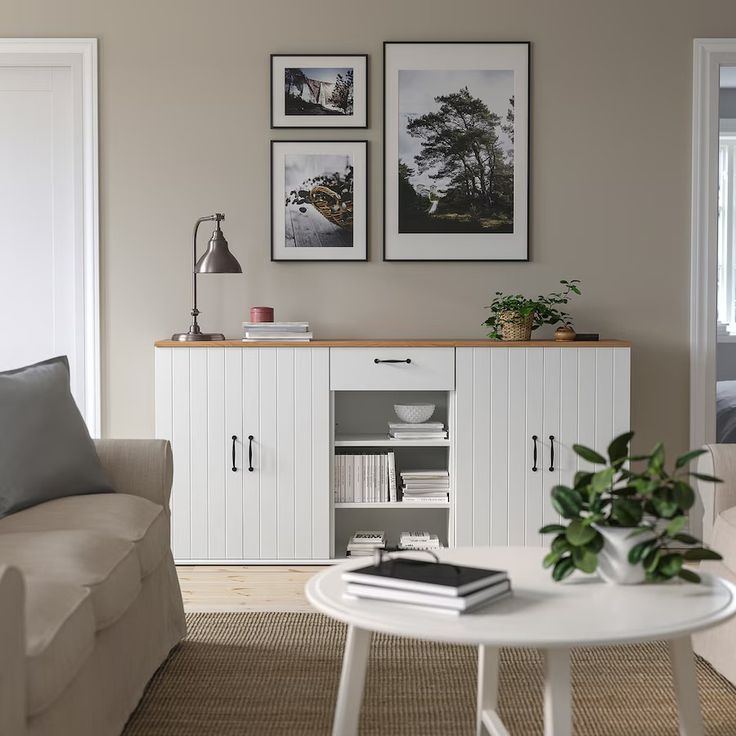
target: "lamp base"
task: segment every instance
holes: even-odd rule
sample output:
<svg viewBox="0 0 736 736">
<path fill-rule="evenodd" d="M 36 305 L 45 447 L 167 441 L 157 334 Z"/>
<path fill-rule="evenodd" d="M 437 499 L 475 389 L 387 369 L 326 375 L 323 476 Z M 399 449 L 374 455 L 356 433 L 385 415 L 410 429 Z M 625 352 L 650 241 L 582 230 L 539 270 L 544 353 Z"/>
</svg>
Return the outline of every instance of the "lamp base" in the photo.
<svg viewBox="0 0 736 736">
<path fill-rule="evenodd" d="M 224 341 L 225 339 L 224 335 L 220 333 L 203 333 L 187 332 L 185 333 L 177 333 L 173 334 L 171 339 L 174 341 L 179 341 L 183 342 L 190 341 Z"/>
</svg>

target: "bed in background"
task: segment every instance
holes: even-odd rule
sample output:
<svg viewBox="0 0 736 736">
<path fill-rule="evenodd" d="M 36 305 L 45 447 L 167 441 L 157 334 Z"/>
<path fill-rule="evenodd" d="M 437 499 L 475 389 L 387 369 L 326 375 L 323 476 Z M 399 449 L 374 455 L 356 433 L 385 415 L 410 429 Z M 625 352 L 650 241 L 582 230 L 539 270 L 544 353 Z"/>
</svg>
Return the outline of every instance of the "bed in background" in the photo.
<svg viewBox="0 0 736 736">
<path fill-rule="evenodd" d="M 736 443 L 736 380 L 717 381 L 716 411 L 717 437 L 717 443 Z"/>
</svg>

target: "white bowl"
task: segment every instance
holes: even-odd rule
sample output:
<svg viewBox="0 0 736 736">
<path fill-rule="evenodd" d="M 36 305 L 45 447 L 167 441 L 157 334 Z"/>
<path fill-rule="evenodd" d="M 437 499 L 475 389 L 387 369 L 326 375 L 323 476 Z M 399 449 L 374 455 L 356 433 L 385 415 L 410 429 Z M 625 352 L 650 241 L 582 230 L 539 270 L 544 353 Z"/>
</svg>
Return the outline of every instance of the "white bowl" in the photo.
<svg viewBox="0 0 736 736">
<path fill-rule="evenodd" d="M 408 404 L 394 405 L 394 409 L 396 414 L 401 421 L 406 423 L 417 424 L 425 422 L 429 420 L 435 411 L 435 405 L 429 404 L 416 403 L 414 404 Z"/>
</svg>

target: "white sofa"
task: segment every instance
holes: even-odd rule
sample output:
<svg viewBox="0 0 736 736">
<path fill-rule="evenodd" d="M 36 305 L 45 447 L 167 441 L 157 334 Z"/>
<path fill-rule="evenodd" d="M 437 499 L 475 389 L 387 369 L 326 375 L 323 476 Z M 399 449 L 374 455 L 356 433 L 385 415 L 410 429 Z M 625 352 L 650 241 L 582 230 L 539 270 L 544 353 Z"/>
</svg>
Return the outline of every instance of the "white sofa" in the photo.
<svg viewBox="0 0 736 736">
<path fill-rule="evenodd" d="M 138 702 L 150 677 L 186 633 L 182 599 L 170 549 L 170 521 L 169 498 L 172 476 L 171 450 L 168 442 L 155 440 L 103 440 L 96 442 L 98 454 L 117 492 L 61 498 L 0 519 L 0 735 L 5 736 L 103 736 L 119 734 Z"/>
<path fill-rule="evenodd" d="M 722 483 L 698 481 L 698 493 L 703 505 L 703 540 L 724 557 L 721 561 L 706 561 L 701 564 L 701 569 L 736 583 L 736 444 L 715 444 L 705 446 L 707 452 L 698 459 L 697 471 L 722 479 Z M 694 639 L 695 651 L 712 664 L 714 668 L 736 685 L 736 618 L 726 623 L 696 635 Z"/>
</svg>

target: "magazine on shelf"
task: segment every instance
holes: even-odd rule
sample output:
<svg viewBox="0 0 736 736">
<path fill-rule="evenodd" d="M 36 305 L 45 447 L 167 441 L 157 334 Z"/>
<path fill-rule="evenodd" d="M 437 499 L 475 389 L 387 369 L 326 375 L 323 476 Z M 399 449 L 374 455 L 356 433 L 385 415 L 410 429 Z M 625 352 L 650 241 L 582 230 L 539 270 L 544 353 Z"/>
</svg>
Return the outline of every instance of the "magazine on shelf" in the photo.
<svg viewBox="0 0 736 736">
<path fill-rule="evenodd" d="M 408 430 L 417 431 L 440 430 L 444 430 L 444 424 L 440 422 L 404 423 L 389 422 L 388 425 L 390 430 Z"/>
<path fill-rule="evenodd" d="M 429 531 L 402 531 L 400 534 L 400 541 L 407 540 L 429 540 L 432 535 Z"/>
<path fill-rule="evenodd" d="M 275 330 L 278 331 L 305 332 L 309 330 L 309 322 L 286 322 L 282 321 L 276 322 L 248 322 L 246 321 L 241 323 L 244 330 L 271 331 Z"/>
<path fill-rule="evenodd" d="M 387 452 L 388 468 L 388 493 L 390 502 L 397 502 L 398 498 L 395 457 L 395 452 Z"/>
<path fill-rule="evenodd" d="M 314 338 L 312 332 L 297 333 L 285 332 L 270 332 L 266 333 L 245 331 L 244 341 L 266 341 L 270 340 L 277 341 L 291 341 L 295 342 L 302 341 L 309 341 Z"/>
<path fill-rule="evenodd" d="M 354 545 L 372 545 L 385 544 L 385 532 L 381 530 L 371 531 L 361 530 L 354 532 L 349 541 L 349 544 Z"/>
<path fill-rule="evenodd" d="M 396 496 L 395 459 L 390 458 L 388 452 L 371 452 L 339 454 L 335 455 L 333 484 L 334 494 L 335 503 L 376 503 L 389 501 L 391 494 L 390 489 L 393 476 L 394 496 Z M 393 461 L 393 475 L 390 468 Z"/>
<path fill-rule="evenodd" d="M 446 495 L 443 497 L 404 497 L 401 502 L 408 505 L 414 504 L 419 505 L 423 504 L 427 505 L 436 504 L 448 504 L 448 499 Z"/>
</svg>

